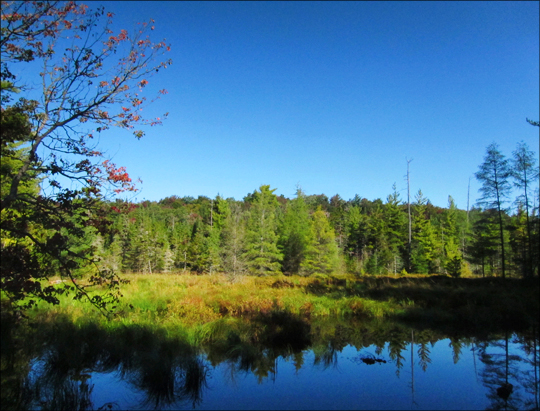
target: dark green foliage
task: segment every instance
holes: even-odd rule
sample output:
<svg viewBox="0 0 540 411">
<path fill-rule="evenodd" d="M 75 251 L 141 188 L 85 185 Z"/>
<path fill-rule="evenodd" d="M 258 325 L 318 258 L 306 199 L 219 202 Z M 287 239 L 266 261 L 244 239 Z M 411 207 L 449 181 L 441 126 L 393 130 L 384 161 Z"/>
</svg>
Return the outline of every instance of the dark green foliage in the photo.
<svg viewBox="0 0 540 411">
<path fill-rule="evenodd" d="M 449 275 L 456 278 L 461 276 L 462 269 L 461 267 L 462 261 L 461 257 L 457 256 L 455 256 L 448 260 L 446 264 L 446 268 L 448 272 Z"/>
<path fill-rule="evenodd" d="M 475 218 L 473 225 L 473 238 L 468 248 L 468 253 L 472 262 L 478 266 L 483 277 L 488 273 L 495 274 L 495 263 L 498 259 L 497 257 L 499 253 L 498 240 L 497 214 L 496 210 L 490 209 L 478 214 Z"/>
</svg>

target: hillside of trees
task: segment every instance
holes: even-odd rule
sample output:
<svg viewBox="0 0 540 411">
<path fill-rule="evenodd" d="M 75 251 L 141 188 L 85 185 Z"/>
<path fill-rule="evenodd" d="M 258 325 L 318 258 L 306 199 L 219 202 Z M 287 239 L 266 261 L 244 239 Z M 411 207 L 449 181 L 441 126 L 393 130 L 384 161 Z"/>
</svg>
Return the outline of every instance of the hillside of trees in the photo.
<svg viewBox="0 0 540 411">
<path fill-rule="evenodd" d="M 277 273 L 306 275 L 345 272 L 360 274 L 437 274 L 489 276 L 502 274 L 502 255 L 499 238 L 497 209 L 472 208 L 469 212 L 457 208 L 451 196 L 447 208 L 435 207 L 419 190 L 411 204 L 411 241 L 409 245 L 409 222 L 408 207 L 394 187 L 384 202 L 379 199 L 371 201 L 358 195 L 347 201 L 336 195 L 330 198 L 324 195 L 307 195 L 299 189 L 294 199 L 275 195 L 270 186 L 264 185 L 239 201 L 232 198 L 184 197 L 170 196 L 158 202 L 145 201 L 134 204 L 119 200 L 108 204 L 112 230 L 105 236 L 97 234 L 88 239 L 94 247 L 100 268 L 113 271 L 146 273 L 185 272 L 202 273 L 225 272 L 233 278 L 241 274 L 262 275 Z M 505 244 L 507 276 L 528 277 L 538 274 L 539 217 L 537 204 L 529 217 L 532 245 L 529 249 L 526 213 L 521 205 L 513 212 L 503 211 L 503 232 Z"/>
</svg>

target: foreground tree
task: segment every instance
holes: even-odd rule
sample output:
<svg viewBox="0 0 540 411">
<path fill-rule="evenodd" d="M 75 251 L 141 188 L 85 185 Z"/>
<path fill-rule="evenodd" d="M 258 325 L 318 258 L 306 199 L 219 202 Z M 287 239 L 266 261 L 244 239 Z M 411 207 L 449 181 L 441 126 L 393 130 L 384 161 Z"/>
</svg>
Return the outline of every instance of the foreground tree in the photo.
<svg viewBox="0 0 540 411">
<path fill-rule="evenodd" d="M 138 139 L 145 134 L 138 126 L 160 124 L 161 119 L 143 119 L 141 112 L 148 102 L 141 95 L 151 75 L 168 65 L 170 61 L 151 63 L 170 48 L 163 42 L 153 43 L 146 33 L 155 28 L 149 23 L 142 23 L 132 35 L 125 30 L 115 33 L 111 30 L 113 14 L 105 12 L 103 8 L 91 13 L 86 6 L 68 2 L 2 2 L 1 27 L 2 132 L 1 136 L 2 160 L 11 161 L 12 167 L 2 170 L 1 225 L 1 286 L 13 309 L 19 310 L 33 306 L 36 297 L 57 305 L 59 294 L 73 289 L 76 298 L 86 297 L 105 313 L 118 298 L 119 278 L 110 270 L 96 271 L 89 277 L 89 285 L 104 285 L 108 292 L 90 296 L 86 287 L 75 281 L 75 277 L 83 268 L 94 265 L 92 244 L 85 241 L 89 232 L 104 232 L 108 225 L 104 217 L 106 211 L 101 201 L 109 188 L 111 192 L 133 191 L 135 187 L 125 169 L 110 162 L 95 146 L 94 136 L 114 126 L 131 130 Z M 35 60 L 41 62 L 42 70 L 37 76 L 42 87 L 38 96 L 18 83 L 37 79 L 17 79 L 16 67 Z M 72 281 L 62 287 L 42 286 L 51 275 L 59 275 Z M 22 90 L 22 98 L 10 105 L 16 89 Z M 37 177 L 41 182 L 42 190 L 29 190 L 28 186 L 34 185 Z"/>
<path fill-rule="evenodd" d="M 487 208 L 492 208 L 497 210 L 499 230 L 499 238 L 501 250 L 502 278 L 505 278 L 506 271 L 505 262 L 505 253 L 504 230 L 503 220 L 504 204 L 508 198 L 511 187 L 509 180 L 511 172 L 508 161 L 498 149 L 498 145 L 494 143 L 488 146 L 486 155 L 483 164 L 479 165 L 479 170 L 475 175 L 478 180 L 482 183 L 482 187 L 478 190 L 483 194 L 477 203 Z"/>
</svg>

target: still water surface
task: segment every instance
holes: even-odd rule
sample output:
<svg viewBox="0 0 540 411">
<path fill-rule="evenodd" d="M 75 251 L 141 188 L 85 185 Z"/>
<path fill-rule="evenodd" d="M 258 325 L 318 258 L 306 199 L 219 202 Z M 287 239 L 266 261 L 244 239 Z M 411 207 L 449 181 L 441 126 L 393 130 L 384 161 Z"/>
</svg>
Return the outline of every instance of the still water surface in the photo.
<svg viewBox="0 0 540 411">
<path fill-rule="evenodd" d="M 103 347 L 83 343 L 89 337 L 73 335 L 72 341 L 55 344 L 54 339 L 47 341 L 41 353 L 29 361 L 26 375 L 21 380 L 21 391 L 12 397 L 24 396 L 23 407 L 33 409 L 54 409 L 74 407 L 81 409 L 406 409 L 430 410 L 443 409 L 538 409 L 538 332 L 536 328 L 520 333 L 505 332 L 475 337 L 447 337 L 431 330 L 389 327 L 379 335 L 371 326 L 368 337 L 362 337 L 362 328 L 354 323 L 354 335 L 335 327 L 326 337 L 312 335 L 304 344 L 275 340 L 273 345 L 259 341 L 248 345 L 233 336 L 224 341 L 191 350 L 180 344 L 164 340 L 162 336 L 131 335 L 133 346 L 112 343 L 103 336 Z M 115 341 L 125 338 L 116 336 Z"/>
</svg>

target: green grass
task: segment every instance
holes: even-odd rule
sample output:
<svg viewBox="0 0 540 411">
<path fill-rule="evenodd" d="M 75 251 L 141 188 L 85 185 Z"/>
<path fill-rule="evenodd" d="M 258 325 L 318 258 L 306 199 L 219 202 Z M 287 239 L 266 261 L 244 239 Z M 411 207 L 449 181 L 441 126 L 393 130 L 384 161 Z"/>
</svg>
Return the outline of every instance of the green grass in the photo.
<svg viewBox="0 0 540 411">
<path fill-rule="evenodd" d="M 174 332 L 181 329 L 193 340 L 205 339 L 223 324 L 231 325 L 230 319 L 251 319 L 277 312 L 286 312 L 308 321 L 323 317 L 396 318 L 401 320 L 427 322 L 431 325 L 453 323 L 457 326 L 479 326 L 493 322 L 512 325 L 526 324 L 539 316 L 538 280 L 527 281 L 514 279 L 487 278 L 483 279 L 456 279 L 444 276 L 360 277 L 348 275 L 302 277 L 293 276 L 242 277 L 231 283 L 225 275 L 128 274 L 123 276 L 131 282 L 122 286 L 123 297 L 110 324 L 140 324 L 163 327 Z M 74 300 L 69 296 L 62 296 L 59 306 L 51 306 L 42 302 L 28 313 L 33 317 L 45 318 L 60 315 L 70 317 L 73 321 L 86 320 L 105 321 L 90 304 Z"/>
</svg>

